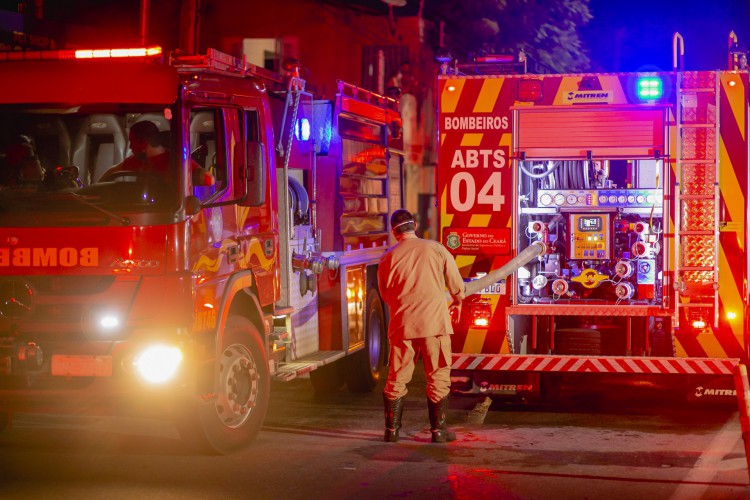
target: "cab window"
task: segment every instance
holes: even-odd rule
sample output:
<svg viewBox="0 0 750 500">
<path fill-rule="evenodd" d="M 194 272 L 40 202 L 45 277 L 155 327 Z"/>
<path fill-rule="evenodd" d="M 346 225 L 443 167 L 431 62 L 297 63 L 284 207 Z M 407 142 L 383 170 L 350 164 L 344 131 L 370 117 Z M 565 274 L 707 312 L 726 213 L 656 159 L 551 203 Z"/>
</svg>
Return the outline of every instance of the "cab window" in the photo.
<svg viewBox="0 0 750 500">
<path fill-rule="evenodd" d="M 200 168 L 211 174 L 214 178 L 214 184 L 210 186 L 193 186 L 194 195 L 204 202 L 212 198 L 225 187 L 226 171 L 227 167 L 226 152 L 222 146 L 223 115 L 220 108 L 194 108 L 190 114 L 190 148 L 192 163 L 192 169 Z"/>
</svg>

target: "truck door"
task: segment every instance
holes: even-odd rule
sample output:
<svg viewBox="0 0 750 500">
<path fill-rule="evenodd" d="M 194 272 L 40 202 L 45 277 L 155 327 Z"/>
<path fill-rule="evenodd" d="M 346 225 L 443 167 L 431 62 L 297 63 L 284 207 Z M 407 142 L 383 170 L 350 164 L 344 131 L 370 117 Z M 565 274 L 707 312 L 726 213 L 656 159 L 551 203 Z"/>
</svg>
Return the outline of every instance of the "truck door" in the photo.
<svg viewBox="0 0 750 500">
<path fill-rule="evenodd" d="M 235 164 L 245 164 L 236 157 L 238 149 L 233 146 L 241 143 L 241 109 L 234 107 L 219 107 L 196 105 L 189 110 L 188 137 L 190 160 L 188 177 L 191 193 L 201 201 L 202 209 L 189 223 L 190 231 L 189 265 L 199 284 L 198 307 L 218 308 L 229 276 L 239 268 L 240 249 L 237 237 L 237 219 L 235 205 L 232 201 L 238 199 L 234 193 L 233 170 Z M 198 185 L 191 173 L 200 167 L 213 176 L 213 185 Z M 216 324 L 206 324 L 200 326 L 211 330 Z M 207 316 L 216 318 L 215 314 Z"/>
</svg>

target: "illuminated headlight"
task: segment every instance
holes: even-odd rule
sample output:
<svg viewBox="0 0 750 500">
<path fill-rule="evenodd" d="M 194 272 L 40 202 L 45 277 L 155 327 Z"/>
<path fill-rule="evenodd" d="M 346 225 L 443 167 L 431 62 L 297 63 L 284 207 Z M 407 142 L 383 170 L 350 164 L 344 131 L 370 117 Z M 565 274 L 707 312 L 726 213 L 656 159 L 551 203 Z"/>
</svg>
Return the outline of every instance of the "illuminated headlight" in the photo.
<svg viewBox="0 0 750 500">
<path fill-rule="evenodd" d="M 145 381 L 152 384 L 161 384 L 172 380 L 178 372 L 183 356 L 181 351 L 178 347 L 163 345 L 155 345 L 146 348 L 134 358 L 133 365 L 136 374 Z"/>
<path fill-rule="evenodd" d="M 105 314 L 99 318 L 98 324 L 102 330 L 106 331 L 110 331 L 117 328 L 121 325 L 121 321 L 118 315 L 114 314 Z"/>
<path fill-rule="evenodd" d="M 125 317 L 122 311 L 115 308 L 103 307 L 94 306 L 86 313 L 84 321 L 84 330 L 90 338 L 105 340 L 113 340 L 121 337 L 124 333 Z"/>
</svg>

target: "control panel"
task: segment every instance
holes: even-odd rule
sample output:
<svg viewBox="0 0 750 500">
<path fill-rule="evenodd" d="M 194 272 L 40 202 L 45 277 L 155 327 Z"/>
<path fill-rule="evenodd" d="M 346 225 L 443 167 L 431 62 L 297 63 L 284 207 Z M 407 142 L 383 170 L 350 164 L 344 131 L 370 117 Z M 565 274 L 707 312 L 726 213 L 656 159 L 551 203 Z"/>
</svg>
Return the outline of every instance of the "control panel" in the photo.
<svg viewBox="0 0 750 500">
<path fill-rule="evenodd" d="M 571 235 L 570 254 L 569 258 L 574 259 L 611 259 L 610 232 L 610 218 L 609 214 L 603 213 L 598 214 L 570 214 L 570 221 Z"/>
</svg>

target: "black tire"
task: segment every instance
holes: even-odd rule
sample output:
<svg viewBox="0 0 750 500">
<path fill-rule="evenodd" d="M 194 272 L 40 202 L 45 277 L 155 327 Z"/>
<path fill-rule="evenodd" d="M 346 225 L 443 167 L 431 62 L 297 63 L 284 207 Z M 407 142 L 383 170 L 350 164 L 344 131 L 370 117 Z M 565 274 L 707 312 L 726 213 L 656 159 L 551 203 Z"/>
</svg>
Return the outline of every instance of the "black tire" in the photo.
<svg viewBox="0 0 750 500">
<path fill-rule="evenodd" d="M 258 330 L 248 319 L 237 316 L 230 316 L 227 321 L 220 354 L 213 370 L 215 398 L 207 404 L 200 404 L 188 409 L 188 414 L 178 420 L 177 426 L 183 438 L 200 451 L 211 453 L 226 454 L 240 450 L 248 446 L 256 436 L 262 425 L 268 408 L 270 389 L 270 376 L 266 357 Z"/>
<path fill-rule="evenodd" d="M 346 382 L 346 376 L 344 363 L 346 359 L 341 359 L 327 365 L 322 366 L 310 372 L 310 380 L 315 391 L 318 395 L 335 393 L 342 389 Z"/>
<path fill-rule="evenodd" d="M 385 316 L 381 299 L 378 292 L 374 289 L 370 289 L 367 293 L 365 332 L 365 347 L 350 357 L 347 384 L 350 391 L 357 392 L 370 392 L 374 390 L 378 383 L 384 376 L 384 369 L 386 353 L 386 335 Z"/>
</svg>

